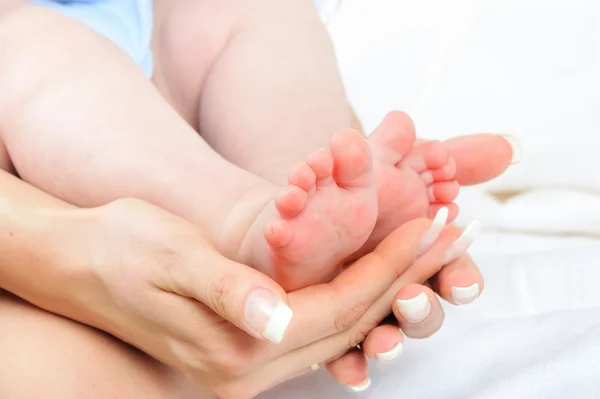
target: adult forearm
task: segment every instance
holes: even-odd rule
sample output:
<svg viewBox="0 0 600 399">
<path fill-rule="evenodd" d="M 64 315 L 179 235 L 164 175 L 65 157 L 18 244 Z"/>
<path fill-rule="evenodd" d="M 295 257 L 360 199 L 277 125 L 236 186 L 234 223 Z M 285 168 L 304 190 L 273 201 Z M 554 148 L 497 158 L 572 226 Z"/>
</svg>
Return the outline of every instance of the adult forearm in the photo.
<svg viewBox="0 0 600 399">
<path fill-rule="evenodd" d="M 28 300 L 49 295 L 61 290 L 66 264 L 65 257 L 68 252 L 64 247 L 69 244 L 67 231 L 72 229 L 67 216 L 74 207 L 48 195 L 0 169 L 0 287 Z"/>
</svg>

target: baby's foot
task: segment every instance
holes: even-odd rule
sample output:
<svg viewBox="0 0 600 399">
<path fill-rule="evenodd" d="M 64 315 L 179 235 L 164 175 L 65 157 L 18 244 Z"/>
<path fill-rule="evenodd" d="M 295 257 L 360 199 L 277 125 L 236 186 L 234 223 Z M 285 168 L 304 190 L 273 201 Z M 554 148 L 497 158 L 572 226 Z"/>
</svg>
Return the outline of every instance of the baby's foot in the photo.
<svg viewBox="0 0 600 399">
<path fill-rule="evenodd" d="M 458 194 L 459 186 L 455 179 L 456 166 L 442 142 L 426 142 L 413 146 L 416 138 L 412 122 L 406 114 L 399 112 L 391 112 L 371 135 L 368 140 L 373 154 L 375 179 L 378 195 L 379 213 L 375 229 L 365 245 L 355 256 L 359 256 L 370 251 L 383 239 L 402 224 L 413 219 L 423 217 L 433 217 L 442 206 L 449 207 L 449 220 L 455 219 L 459 208 L 452 202 Z"/>
<path fill-rule="evenodd" d="M 276 216 L 266 223 L 264 230 L 267 248 L 266 254 L 256 247 L 259 260 L 252 262 L 255 266 L 271 275 L 288 291 L 325 281 L 337 274 L 344 260 L 364 244 L 374 228 L 378 211 L 371 153 L 365 139 L 357 131 L 345 130 L 335 135 L 331 142 L 331 151 L 320 149 L 313 152 L 306 162 L 294 168 L 289 176 L 289 186 L 281 191 L 275 199 Z"/>
</svg>

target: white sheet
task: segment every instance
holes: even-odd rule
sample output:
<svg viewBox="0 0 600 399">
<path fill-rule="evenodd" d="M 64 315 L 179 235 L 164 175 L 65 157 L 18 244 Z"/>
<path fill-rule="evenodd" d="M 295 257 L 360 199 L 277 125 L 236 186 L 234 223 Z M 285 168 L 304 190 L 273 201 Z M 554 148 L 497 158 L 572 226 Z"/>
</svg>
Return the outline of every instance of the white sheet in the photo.
<svg viewBox="0 0 600 399">
<path fill-rule="evenodd" d="M 262 398 L 343 398 L 347 397 L 392 398 L 600 398 L 600 239 L 600 179 L 600 2 L 596 0 L 346 0 L 330 24 L 349 95 L 367 129 L 372 129 L 389 109 L 402 109 L 414 116 L 420 136 L 440 138 L 477 131 L 511 132 L 520 138 L 524 147 L 523 161 L 495 183 L 461 192 L 461 220 L 482 219 L 487 231 L 471 250 L 486 277 L 486 291 L 476 304 L 462 308 L 446 307 L 448 317 L 440 334 L 423 341 L 407 340 L 405 353 L 398 363 L 381 370 L 376 363 L 371 366 L 372 389 L 360 395 L 350 394 L 320 371 L 275 389 Z M 488 191 L 527 190 L 507 203 L 499 203 Z"/>
<path fill-rule="evenodd" d="M 374 362 L 370 364 L 373 387 L 361 395 L 352 394 L 330 380 L 326 374 L 318 372 L 284 385 L 261 397 L 265 399 L 286 398 L 344 398 L 349 397 L 426 399 L 479 398 L 600 398 L 600 291 L 597 286 L 600 275 L 600 242 L 590 239 L 564 238 L 487 234 L 472 251 L 486 278 L 486 291 L 475 305 L 458 308 L 446 305 L 447 318 L 442 330 L 428 340 L 406 340 L 404 355 L 396 364 L 383 368 Z"/>
<path fill-rule="evenodd" d="M 493 183 L 493 187 L 507 190 L 564 187 L 600 191 L 600 180 L 594 172 L 600 169 L 600 159 L 597 155 L 600 142 L 600 3 L 594 0 L 368 0 L 344 0 L 343 5 L 330 24 L 349 95 L 367 129 L 372 129 L 390 109 L 403 109 L 413 116 L 421 136 L 441 138 L 478 131 L 511 132 L 522 140 L 528 161 Z"/>
</svg>

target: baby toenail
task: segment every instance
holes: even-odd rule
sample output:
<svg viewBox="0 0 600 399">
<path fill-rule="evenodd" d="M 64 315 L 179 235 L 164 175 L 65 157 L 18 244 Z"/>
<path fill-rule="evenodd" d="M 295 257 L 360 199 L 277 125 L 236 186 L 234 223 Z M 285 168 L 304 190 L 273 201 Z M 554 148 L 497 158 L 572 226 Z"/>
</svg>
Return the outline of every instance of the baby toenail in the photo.
<svg viewBox="0 0 600 399">
<path fill-rule="evenodd" d="M 452 298 L 455 304 L 460 305 L 464 305 L 472 303 L 479 296 L 480 292 L 479 284 L 476 283 L 468 287 L 452 287 Z"/>
<path fill-rule="evenodd" d="M 427 171 L 421 173 L 420 176 L 423 181 L 425 185 L 429 185 L 433 183 L 434 181 L 433 175 L 431 171 L 427 170 Z"/>
<path fill-rule="evenodd" d="M 474 221 L 466 228 L 461 236 L 449 247 L 444 256 L 443 261 L 444 265 L 452 262 L 464 254 L 469 247 L 470 247 L 481 231 L 482 227 L 481 223 L 478 221 Z"/>
<path fill-rule="evenodd" d="M 429 200 L 433 203 L 437 201 L 436 200 L 435 194 L 433 190 L 433 187 L 429 187 L 427 188 Z"/>
<path fill-rule="evenodd" d="M 512 151 L 512 153 L 511 166 L 520 162 L 522 157 L 522 147 L 520 142 L 515 136 L 509 135 L 502 135 L 502 137 L 510 144 Z"/>
<path fill-rule="evenodd" d="M 407 300 L 396 300 L 400 312 L 406 321 L 412 324 L 418 323 L 422 321 L 427 318 L 431 310 L 431 306 L 427 293 L 423 292 L 415 297 L 411 299 Z"/>
</svg>

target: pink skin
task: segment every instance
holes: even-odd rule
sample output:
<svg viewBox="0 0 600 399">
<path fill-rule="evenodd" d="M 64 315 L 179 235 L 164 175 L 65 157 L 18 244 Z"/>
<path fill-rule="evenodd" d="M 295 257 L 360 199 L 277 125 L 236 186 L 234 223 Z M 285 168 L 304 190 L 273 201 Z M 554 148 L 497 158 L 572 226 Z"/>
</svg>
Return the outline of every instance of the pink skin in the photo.
<svg viewBox="0 0 600 399">
<path fill-rule="evenodd" d="M 449 220 L 453 220 L 458 215 L 458 207 L 452 203 L 459 193 L 459 185 L 455 178 L 456 166 L 444 143 L 432 141 L 414 145 L 416 137 L 414 127 L 409 117 L 401 112 L 391 112 L 370 136 L 368 140 L 374 159 L 374 170 L 378 195 L 379 212 L 376 227 L 366 243 L 352 258 L 359 257 L 373 250 L 376 245 L 394 230 L 406 222 L 421 217 L 433 218 L 442 205 L 449 209 Z"/>
<path fill-rule="evenodd" d="M 339 271 L 339 267 L 348 255 L 358 250 L 367 240 L 375 225 L 378 209 L 371 154 L 368 144 L 358 131 L 342 130 L 331 139 L 330 152 L 319 148 L 309 156 L 308 161 L 295 167 L 289 175 L 289 185 L 280 192 L 275 201 L 275 205 L 280 217 L 268 223 L 263 232 L 269 246 L 269 260 L 274 269 L 276 280 L 287 290 L 292 290 L 328 280 Z"/>
<path fill-rule="evenodd" d="M 268 259 L 276 280 L 288 291 L 328 280 L 339 272 L 339 267 L 345 262 L 372 251 L 379 242 L 402 224 L 420 217 L 433 217 L 441 206 L 448 206 L 452 220 L 459 210 L 452 202 L 458 194 L 459 186 L 455 179 L 456 167 L 444 144 L 437 142 L 426 142 L 414 146 L 416 137 L 412 123 L 404 113 L 392 112 L 366 141 L 358 132 L 350 130 L 340 131 L 331 141 L 331 152 L 321 149 L 314 151 L 306 162 L 294 167 L 289 176 L 289 186 L 283 189 L 274 201 L 279 217 L 267 223 L 263 233 L 269 246 Z"/>
</svg>

